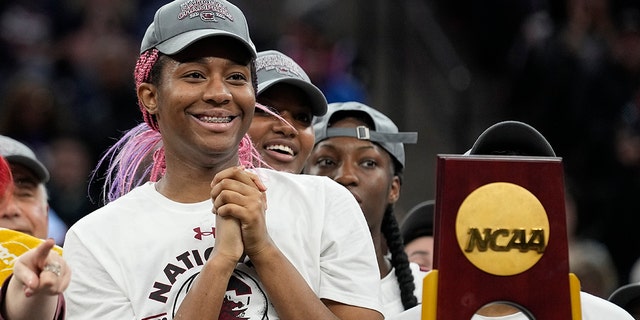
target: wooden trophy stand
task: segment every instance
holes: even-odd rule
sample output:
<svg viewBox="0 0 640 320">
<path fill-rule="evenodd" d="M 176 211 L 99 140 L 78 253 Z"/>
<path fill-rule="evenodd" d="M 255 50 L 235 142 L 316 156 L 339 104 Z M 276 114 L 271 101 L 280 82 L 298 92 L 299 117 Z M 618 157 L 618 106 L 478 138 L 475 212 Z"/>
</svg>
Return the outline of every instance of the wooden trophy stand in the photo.
<svg viewBox="0 0 640 320">
<path fill-rule="evenodd" d="M 569 270 L 563 171 L 561 158 L 548 157 L 438 155 L 436 195 L 434 218 L 434 269 L 424 280 L 422 320 L 453 320 L 470 319 L 482 306 L 497 302 L 516 306 L 532 319 L 558 320 L 581 319 L 579 280 Z"/>
</svg>

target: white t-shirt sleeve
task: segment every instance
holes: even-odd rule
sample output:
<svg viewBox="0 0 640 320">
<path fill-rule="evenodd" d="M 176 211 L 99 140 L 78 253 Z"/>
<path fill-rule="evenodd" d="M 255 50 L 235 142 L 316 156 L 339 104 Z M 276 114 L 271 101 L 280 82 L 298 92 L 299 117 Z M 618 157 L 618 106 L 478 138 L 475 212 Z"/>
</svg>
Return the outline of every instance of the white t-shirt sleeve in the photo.
<svg viewBox="0 0 640 320">
<path fill-rule="evenodd" d="M 116 284 L 112 277 L 98 261 L 72 229 L 67 232 L 63 254 L 68 264 L 72 269 L 72 279 L 65 293 L 67 307 L 66 320 L 102 319 L 106 320 L 117 319 L 136 319 L 130 302 Z M 85 272 L 74 272 L 74 269 L 81 269 Z"/>
<path fill-rule="evenodd" d="M 323 274 L 320 285 L 320 297 L 337 301 L 351 301 L 352 304 L 380 311 L 380 276 L 372 239 L 364 216 L 356 200 L 347 189 L 327 178 L 325 208 L 326 212 L 322 240 L 320 256 L 320 267 Z"/>
</svg>

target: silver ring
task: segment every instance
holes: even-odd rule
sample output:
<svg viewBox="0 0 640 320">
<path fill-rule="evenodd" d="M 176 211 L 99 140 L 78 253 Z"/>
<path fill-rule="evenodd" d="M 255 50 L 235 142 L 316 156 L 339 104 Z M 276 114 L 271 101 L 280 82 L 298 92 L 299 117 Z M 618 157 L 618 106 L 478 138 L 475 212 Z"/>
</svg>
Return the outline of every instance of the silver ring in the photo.
<svg viewBox="0 0 640 320">
<path fill-rule="evenodd" d="M 61 265 L 57 263 L 49 263 L 51 264 L 46 264 L 43 269 L 43 271 L 48 271 L 53 273 L 57 276 L 60 276 L 61 274 Z"/>
</svg>

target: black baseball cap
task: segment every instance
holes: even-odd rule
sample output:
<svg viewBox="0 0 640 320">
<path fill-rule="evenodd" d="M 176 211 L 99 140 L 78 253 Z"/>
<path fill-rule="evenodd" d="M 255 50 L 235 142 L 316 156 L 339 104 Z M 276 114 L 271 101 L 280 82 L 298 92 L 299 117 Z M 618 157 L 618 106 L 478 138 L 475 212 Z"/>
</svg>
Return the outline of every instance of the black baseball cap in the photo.
<svg viewBox="0 0 640 320">
<path fill-rule="evenodd" d="M 556 156 L 555 152 L 545 137 L 540 132 L 530 125 L 526 123 L 518 121 L 509 120 L 496 123 L 482 132 L 473 145 L 472 148 L 465 153 L 467 155 L 489 155 L 504 151 L 508 151 L 529 156 L 552 157 Z"/>
<path fill-rule="evenodd" d="M 434 210 L 435 200 L 426 200 L 416 205 L 410 209 L 401 224 L 400 230 L 404 243 L 408 243 L 417 238 L 424 236 L 433 236 L 433 226 Z"/>
<path fill-rule="evenodd" d="M 635 282 L 633 283 L 627 284 L 620 287 L 611 294 L 608 300 L 625 309 L 627 308 L 629 303 L 636 299 L 640 299 L 640 282 Z"/>
</svg>

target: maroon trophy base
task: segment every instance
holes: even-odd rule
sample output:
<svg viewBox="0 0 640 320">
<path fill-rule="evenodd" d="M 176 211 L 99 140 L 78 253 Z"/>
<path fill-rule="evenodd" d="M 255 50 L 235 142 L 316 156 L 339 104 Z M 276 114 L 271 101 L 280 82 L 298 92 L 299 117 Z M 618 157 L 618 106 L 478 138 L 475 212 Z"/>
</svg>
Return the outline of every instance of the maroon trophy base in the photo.
<svg viewBox="0 0 640 320">
<path fill-rule="evenodd" d="M 437 272 L 436 320 L 453 320 L 470 319 L 481 307 L 494 302 L 512 304 L 537 319 L 572 319 L 572 302 L 570 284 L 564 196 L 564 180 L 561 158 L 438 155 L 436 197 L 434 219 L 434 268 Z M 490 221 L 491 208 L 499 201 L 519 201 L 506 197 L 472 202 L 470 195 L 480 188 L 504 185 L 530 193 L 546 214 L 549 225 L 531 226 L 530 210 L 519 210 L 517 205 L 513 207 L 513 216 L 519 218 L 503 224 L 482 225 L 484 221 Z M 488 241 L 486 247 L 467 245 L 460 240 L 472 237 L 473 231 L 463 232 L 459 230 L 479 230 L 475 234 L 480 239 L 491 234 L 502 236 L 504 244 Z M 537 257 L 530 267 L 515 274 L 494 274 L 493 268 L 501 269 L 512 262 L 531 260 L 532 255 Z M 496 258 L 494 264 L 483 270 L 470 257 L 482 258 L 482 254 L 493 254 Z M 471 218 L 473 225 L 461 225 L 458 215 L 465 211 L 483 213 Z M 533 239 L 535 232 L 549 236 L 546 240 L 541 237 Z M 534 249 L 541 251 L 537 254 L 520 252 Z M 529 245 L 518 251 L 526 241 L 530 241 Z M 488 211 L 478 206 L 489 206 Z M 517 236 L 518 230 L 523 231 Z"/>
</svg>

